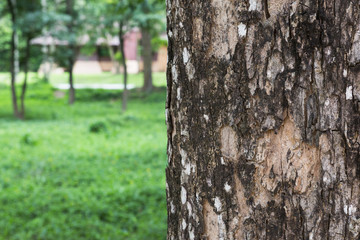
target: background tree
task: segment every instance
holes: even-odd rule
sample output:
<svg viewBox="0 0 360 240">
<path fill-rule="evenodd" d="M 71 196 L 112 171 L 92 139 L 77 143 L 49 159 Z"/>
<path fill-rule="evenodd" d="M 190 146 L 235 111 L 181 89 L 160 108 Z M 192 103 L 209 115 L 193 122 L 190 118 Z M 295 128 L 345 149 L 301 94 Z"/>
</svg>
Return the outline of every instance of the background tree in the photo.
<svg viewBox="0 0 360 240">
<path fill-rule="evenodd" d="M 14 114 L 16 118 L 23 119 L 25 114 L 25 106 L 24 102 L 27 85 L 28 72 L 31 68 L 33 70 L 37 68 L 39 64 L 39 59 L 37 56 L 36 49 L 32 50 L 31 47 L 30 40 L 40 32 L 44 23 L 42 20 L 42 13 L 39 9 L 39 0 L 33 0 L 32 1 L 18 0 L 14 1 L 12 0 L 7 2 L 8 4 L 6 9 L 2 12 L 2 16 L 6 16 L 6 10 L 9 10 L 12 24 L 12 31 L 10 44 L 11 48 L 7 48 L 7 42 L 4 38 L 3 47 L 4 45 L 4 52 L 10 52 L 11 57 L 10 68 L 6 62 L 10 60 L 8 54 L 4 54 L 1 62 L 3 63 L 1 69 L 2 71 L 11 69 L 11 94 Z M 20 70 L 24 71 L 25 75 L 20 96 L 20 105 L 18 105 L 18 101 L 16 87 L 17 74 Z M 4 37 L 8 36 L 6 25 L 0 27 L 0 31 L 4 32 Z M 29 62 L 32 58 L 33 62 Z M 33 57 L 30 57 L 32 53 Z M 6 23 L 5 19 L 4 23 Z"/>
<path fill-rule="evenodd" d="M 86 10 L 88 15 L 97 16 L 94 18 L 90 18 L 91 24 L 96 27 L 96 31 L 91 32 L 91 38 L 94 44 L 98 44 L 97 41 L 100 38 L 106 39 L 105 40 L 104 44 L 107 48 L 113 67 L 112 72 L 113 70 L 116 74 L 120 74 L 120 63 L 119 58 L 117 54 L 118 49 L 114 49 L 112 42 L 113 38 L 118 35 L 119 28 L 117 26 L 118 15 L 116 5 L 118 1 L 109 1 L 96 1 L 91 4 L 88 4 Z"/>
<path fill-rule="evenodd" d="M 12 57 L 11 72 L 11 88 L 13 108 L 15 117 L 23 120 L 25 116 L 25 96 L 27 87 L 28 73 L 31 67 L 33 69 L 38 67 L 37 63 L 35 67 L 30 65 L 31 53 L 37 58 L 36 55 L 31 49 L 31 39 L 40 33 L 44 25 L 43 16 L 44 13 L 40 10 L 39 0 L 18 0 L 14 1 L 9 1 L 8 4 L 10 10 L 13 26 L 13 36 L 11 42 L 11 53 Z M 16 88 L 17 73 L 20 71 L 20 66 L 24 73 L 24 77 L 20 97 L 20 104 L 18 107 L 18 102 Z"/>
<path fill-rule="evenodd" d="M 152 46 L 152 39 L 157 37 L 161 33 L 164 31 L 165 24 L 163 21 L 165 17 L 164 14 L 165 2 L 158 0 L 139 0 L 139 3 L 137 5 L 136 14 L 134 14 L 134 20 L 140 28 L 142 37 L 141 39 L 144 73 L 144 78 L 143 91 L 149 92 L 153 89 L 152 74 L 153 49 Z"/>
<path fill-rule="evenodd" d="M 44 76 L 43 78 L 45 83 L 48 83 L 50 78 L 51 71 L 53 66 L 53 59 L 51 55 L 51 54 L 54 50 L 55 46 L 55 44 L 51 44 L 47 45 L 46 44 L 42 46 L 43 59 L 42 64 L 43 62 L 43 70 Z M 48 21 L 47 15 L 48 13 L 52 13 L 48 5 L 47 0 L 41 0 L 41 7 L 43 19 L 44 23 L 47 19 Z M 45 26 L 42 29 L 42 36 L 49 37 L 50 37 L 49 27 Z M 53 5 L 56 5 L 56 1 L 55 4 Z"/>
<path fill-rule="evenodd" d="M 18 24 L 22 34 L 21 36 L 24 41 L 25 39 L 25 45 L 23 61 L 22 60 L 23 65 L 24 77 L 20 98 L 20 104 L 19 117 L 24 120 L 25 114 L 25 96 L 27 88 L 28 75 L 29 69 L 29 63 L 31 56 L 31 39 L 40 34 L 44 26 L 43 17 L 44 13 L 40 7 L 40 3 L 39 0 L 34 0 L 30 1 L 26 0 L 18 0 L 18 7 L 19 17 Z"/>
<path fill-rule="evenodd" d="M 128 92 L 127 85 L 128 74 L 127 69 L 125 52 L 124 45 L 125 36 L 126 32 L 130 30 L 134 24 L 133 22 L 134 18 L 134 13 L 138 2 L 133 0 L 119 0 L 121 1 L 113 0 L 107 0 L 108 7 L 107 5 L 108 12 L 110 16 L 105 20 L 107 25 L 111 27 L 117 27 L 117 34 L 119 38 L 119 51 L 120 55 L 119 59 L 122 65 L 123 69 L 123 77 L 124 87 L 122 101 L 122 111 L 126 111 L 127 107 Z"/>
<path fill-rule="evenodd" d="M 360 11 L 358 3 L 350 0 L 294 1 L 178 1 L 167 2 L 169 47 L 167 114 L 168 136 L 167 198 L 168 206 L 168 239 L 360 239 L 360 108 Z"/>
<path fill-rule="evenodd" d="M 21 118 L 18 108 L 16 91 L 16 87 L 15 85 L 16 81 L 16 77 L 19 67 L 18 41 L 18 34 L 17 17 L 18 19 L 17 12 L 17 1 L 15 0 L 7 0 L 8 5 L 8 9 L 10 13 L 11 17 L 12 34 L 11 35 L 11 62 L 10 66 L 11 78 L 11 91 L 12 101 L 14 116 L 17 118 Z"/>
<path fill-rule="evenodd" d="M 75 101 L 75 92 L 73 74 L 73 68 L 75 63 L 76 57 L 76 39 L 77 41 L 74 26 L 75 28 L 75 22 L 77 14 L 77 13 L 74 8 L 74 0 L 66 0 L 66 13 L 71 19 L 67 25 L 68 34 L 68 43 L 69 53 L 68 60 L 69 82 L 69 104 L 73 104 Z"/>
<path fill-rule="evenodd" d="M 85 11 L 87 2 L 83 1 L 68 0 L 60 2 L 54 8 L 56 12 L 53 17 L 55 21 L 53 24 L 53 30 L 50 30 L 50 35 L 64 44 L 58 45 L 53 55 L 55 59 L 60 65 L 65 67 L 69 74 L 69 104 L 72 105 L 76 100 L 74 82 L 75 80 L 73 71 L 75 62 L 82 46 L 86 44 L 85 38 L 89 32 L 93 30 L 93 27 L 88 19 L 87 12 Z"/>
</svg>

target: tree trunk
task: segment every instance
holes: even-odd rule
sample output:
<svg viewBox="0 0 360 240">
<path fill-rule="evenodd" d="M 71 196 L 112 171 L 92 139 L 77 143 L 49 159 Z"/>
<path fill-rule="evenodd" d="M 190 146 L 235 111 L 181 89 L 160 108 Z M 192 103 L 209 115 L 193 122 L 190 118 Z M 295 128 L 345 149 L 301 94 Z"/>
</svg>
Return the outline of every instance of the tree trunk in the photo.
<svg viewBox="0 0 360 240">
<path fill-rule="evenodd" d="M 28 73 L 29 67 L 30 52 L 31 44 L 30 45 L 31 38 L 32 37 L 28 36 L 26 42 L 26 49 L 25 60 L 24 72 L 25 76 L 24 77 L 24 81 L 22 87 L 21 98 L 20 96 L 21 106 L 20 115 L 21 119 L 24 119 L 25 117 L 25 96 L 27 88 Z"/>
<path fill-rule="evenodd" d="M 124 36 L 123 27 L 123 23 L 121 22 L 119 26 L 119 34 L 120 46 L 120 50 L 119 48 L 122 57 L 121 59 L 124 71 L 123 73 L 124 87 L 122 101 L 122 111 L 125 112 L 127 108 L 128 91 L 127 88 L 127 69 L 125 53 L 124 46 Z"/>
<path fill-rule="evenodd" d="M 16 0 L 7 0 L 9 9 L 11 15 L 12 25 L 11 47 L 11 93 L 12 103 L 14 115 L 17 118 L 21 118 L 20 113 L 18 109 L 17 99 L 16 88 L 16 77 L 18 70 L 17 68 L 19 60 L 18 51 L 18 45 L 17 26 L 16 5 Z"/>
<path fill-rule="evenodd" d="M 71 20 L 67 27 L 68 27 L 70 38 L 69 45 L 70 51 L 70 55 L 68 60 L 69 64 L 68 66 L 69 68 L 69 104 L 72 105 L 75 101 L 75 90 L 74 85 L 73 70 L 76 57 L 76 41 L 73 28 L 74 28 L 74 22 L 73 24 L 74 18 L 74 0 L 66 0 L 66 12 L 71 18 Z"/>
<path fill-rule="evenodd" d="M 220 0 L 202 1 L 181 1 L 167 0 L 169 49 L 167 78 L 168 82 L 167 109 L 168 143 L 167 191 L 168 213 L 168 239 L 332 239 L 360 239 L 360 12 L 358 2 L 349 0 L 277 0 L 224 1 Z"/>
<path fill-rule="evenodd" d="M 49 81 L 52 68 L 52 63 L 50 59 L 49 52 L 49 46 L 45 44 L 42 47 L 43 58 L 42 63 L 43 67 L 44 77 L 43 79 L 45 83 L 48 83 Z M 45 0 L 41 0 L 42 13 L 43 15 L 42 20 L 45 21 L 45 14 L 47 10 L 47 1 Z M 42 35 L 47 37 L 49 36 L 49 32 L 47 28 L 48 27 L 43 27 L 42 30 Z M 50 68 L 48 71 L 47 67 L 47 65 L 48 63 Z"/>
<path fill-rule="evenodd" d="M 69 89 L 69 104 L 72 105 L 75 101 L 75 91 L 73 77 L 73 64 L 74 66 L 73 62 L 70 63 L 69 72 L 69 86 L 70 84 Z"/>
<path fill-rule="evenodd" d="M 151 92 L 153 88 L 152 77 L 152 53 L 151 40 L 151 36 L 148 30 L 144 29 L 142 29 L 142 39 L 141 41 L 143 46 L 143 50 L 144 76 L 144 80 L 143 91 L 147 92 Z"/>
</svg>

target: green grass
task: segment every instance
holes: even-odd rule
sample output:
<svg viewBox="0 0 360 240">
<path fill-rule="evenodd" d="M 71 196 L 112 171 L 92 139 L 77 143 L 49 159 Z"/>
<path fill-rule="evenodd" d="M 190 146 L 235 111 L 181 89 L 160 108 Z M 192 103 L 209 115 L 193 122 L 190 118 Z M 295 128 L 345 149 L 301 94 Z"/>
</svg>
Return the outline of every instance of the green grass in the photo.
<svg viewBox="0 0 360 240">
<path fill-rule="evenodd" d="M 3 84 L 0 87 L 0 239 L 12 240 L 39 239 L 53 240 L 86 239 L 115 239 L 165 239 L 166 231 L 165 169 L 166 163 L 166 129 L 164 116 L 165 88 L 161 88 L 149 95 L 142 94 L 136 90 L 132 90 L 127 113 L 121 113 L 121 91 L 77 90 L 77 103 L 72 106 L 67 106 L 67 98 L 57 99 L 54 95 L 54 91 L 48 84 L 36 83 L 29 86 L 26 102 L 27 112 L 25 121 L 15 120 L 12 116 L 9 87 Z"/>
<path fill-rule="evenodd" d="M 110 84 L 117 83 L 115 84 L 123 83 L 123 75 L 118 75 L 106 72 L 99 74 L 74 74 L 74 83 L 89 83 L 87 84 L 95 83 L 99 83 Z M 68 73 L 64 73 L 60 74 L 52 74 L 50 78 L 50 83 L 54 84 L 63 83 L 68 83 Z M 164 73 L 153 73 L 153 84 L 158 87 L 166 87 L 166 77 Z M 143 83 L 143 72 L 138 74 L 129 74 L 129 83 L 135 85 L 135 87 L 141 87 Z M 0 83 L 9 84 L 10 82 L 10 74 L 1 72 L 0 75 Z M 37 82 L 40 77 L 37 73 L 29 73 L 29 82 L 32 83 Z M 23 80 L 24 76 L 23 72 L 18 75 L 18 81 L 20 84 Z"/>
</svg>

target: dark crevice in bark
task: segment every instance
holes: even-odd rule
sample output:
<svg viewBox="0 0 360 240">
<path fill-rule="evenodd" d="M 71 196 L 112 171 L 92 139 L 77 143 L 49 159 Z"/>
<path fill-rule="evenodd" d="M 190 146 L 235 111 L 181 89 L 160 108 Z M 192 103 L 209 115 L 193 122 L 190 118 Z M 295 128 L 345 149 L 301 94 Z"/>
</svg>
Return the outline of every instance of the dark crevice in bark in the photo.
<svg viewBox="0 0 360 240">
<path fill-rule="evenodd" d="M 264 4 L 264 6 L 265 14 L 266 18 L 270 18 L 270 15 L 268 7 L 268 0 L 263 0 Z"/>
<path fill-rule="evenodd" d="M 303 217 L 304 214 L 301 206 L 298 206 L 300 215 L 300 220 L 301 230 L 302 240 L 303 240 L 307 239 L 305 237 L 305 223 Z"/>
<path fill-rule="evenodd" d="M 326 230 L 327 236 L 327 240 L 330 240 L 330 228 L 331 224 L 330 226 L 331 222 L 331 214 L 328 215 L 328 219 L 327 232 Z"/>
</svg>

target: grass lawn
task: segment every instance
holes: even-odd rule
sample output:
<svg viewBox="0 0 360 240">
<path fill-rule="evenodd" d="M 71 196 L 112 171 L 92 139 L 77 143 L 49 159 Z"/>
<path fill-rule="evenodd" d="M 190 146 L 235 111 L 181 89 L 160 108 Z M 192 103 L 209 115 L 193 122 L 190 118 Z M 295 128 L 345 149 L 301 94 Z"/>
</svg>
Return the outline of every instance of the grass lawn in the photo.
<svg viewBox="0 0 360 240">
<path fill-rule="evenodd" d="M 67 97 L 59 99 L 54 96 L 54 90 L 48 85 L 41 83 L 34 83 L 29 86 L 26 100 L 27 112 L 25 121 L 15 120 L 12 116 L 9 86 L 0 83 L 0 239 L 8 240 L 43 239 L 49 240 L 92 239 L 110 240 L 129 239 L 166 239 L 166 208 L 165 185 L 166 149 L 166 129 L 164 112 L 165 104 L 165 87 L 160 88 L 148 96 L 134 90 L 130 93 L 129 110 L 125 113 L 121 113 L 121 92 L 100 90 L 77 90 L 77 103 L 72 106 L 67 106 Z M 155 75 L 155 81 L 164 87 L 164 74 Z M 96 76 L 86 78 L 97 83 Z M 52 81 L 63 81 L 59 78 Z"/>
<path fill-rule="evenodd" d="M 87 83 L 89 84 L 94 83 L 100 84 L 99 83 L 109 84 L 116 83 L 116 84 L 123 83 L 123 75 L 118 75 L 107 72 L 106 73 L 87 75 L 89 74 L 74 74 L 74 83 Z M 52 74 L 50 78 L 50 84 L 68 83 L 68 73 L 63 73 L 61 74 Z M 158 87 L 166 87 L 166 78 L 165 73 L 153 73 L 153 84 Z M 142 87 L 143 81 L 143 72 L 138 74 L 129 74 L 128 77 L 129 77 L 128 82 L 138 87 Z M 10 84 L 10 74 L 8 73 L 0 72 L 0 83 L 6 84 Z M 29 82 L 32 83 L 37 82 L 40 76 L 36 73 L 29 73 Z M 23 72 L 18 75 L 18 81 L 20 84 L 23 80 L 24 76 Z"/>
</svg>

